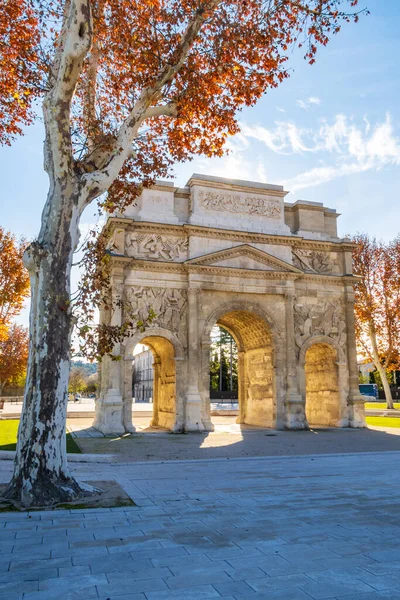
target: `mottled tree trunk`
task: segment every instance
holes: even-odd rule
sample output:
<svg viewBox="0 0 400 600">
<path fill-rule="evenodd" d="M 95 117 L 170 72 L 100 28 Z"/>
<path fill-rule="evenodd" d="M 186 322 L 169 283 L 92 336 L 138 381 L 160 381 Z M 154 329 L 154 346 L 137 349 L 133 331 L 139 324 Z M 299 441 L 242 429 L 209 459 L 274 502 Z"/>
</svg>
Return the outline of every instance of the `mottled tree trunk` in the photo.
<svg viewBox="0 0 400 600">
<path fill-rule="evenodd" d="M 378 350 L 377 336 L 374 324 L 370 322 L 369 329 L 369 334 L 372 350 L 372 355 L 374 364 L 381 378 L 382 384 L 384 389 L 387 407 L 389 409 L 393 409 L 394 407 L 392 395 L 389 383 L 387 377 L 386 370 L 380 361 Z"/>
<path fill-rule="evenodd" d="M 23 259 L 31 275 L 30 339 L 27 381 L 19 430 L 13 478 L 6 492 L 6 497 L 16 500 L 26 507 L 48 505 L 76 498 L 83 493 L 82 487 L 68 473 L 65 432 L 70 362 L 70 344 L 72 325 L 70 302 L 70 277 L 73 253 L 78 240 L 79 206 L 79 187 L 76 179 L 65 177 L 60 181 L 52 185 L 42 217 L 42 226 L 38 239 L 29 246 Z"/>
</svg>

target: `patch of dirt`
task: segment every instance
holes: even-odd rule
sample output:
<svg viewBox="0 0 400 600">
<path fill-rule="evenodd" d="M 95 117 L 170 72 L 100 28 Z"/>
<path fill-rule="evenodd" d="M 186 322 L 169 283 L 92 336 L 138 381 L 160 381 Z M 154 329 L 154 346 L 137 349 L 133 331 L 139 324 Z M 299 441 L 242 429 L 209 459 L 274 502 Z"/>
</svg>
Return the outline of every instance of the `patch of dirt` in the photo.
<svg viewBox="0 0 400 600">
<path fill-rule="evenodd" d="M 1 498 L 2 492 L 8 487 L 4 484 L 0 484 L 0 512 L 25 512 L 35 510 L 64 510 L 66 509 L 77 510 L 97 508 L 112 508 L 128 506 L 135 506 L 135 504 L 128 494 L 124 490 L 115 480 L 109 481 L 89 481 L 85 482 L 98 490 L 98 493 L 94 493 L 88 496 L 66 503 L 60 503 L 50 507 L 38 507 L 27 509 L 23 508 L 17 503 Z"/>
</svg>

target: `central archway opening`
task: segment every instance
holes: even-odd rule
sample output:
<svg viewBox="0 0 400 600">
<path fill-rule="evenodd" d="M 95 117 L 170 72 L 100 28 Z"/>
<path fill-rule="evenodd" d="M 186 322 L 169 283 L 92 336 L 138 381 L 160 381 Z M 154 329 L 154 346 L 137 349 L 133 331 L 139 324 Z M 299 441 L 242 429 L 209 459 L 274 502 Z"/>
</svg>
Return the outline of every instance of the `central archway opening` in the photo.
<svg viewBox="0 0 400 600">
<path fill-rule="evenodd" d="M 266 427 L 276 427 L 276 398 L 274 368 L 274 352 L 270 327 L 264 318 L 255 312 L 240 309 L 229 311 L 219 317 L 211 331 L 210 354 L 212 358 L 213 338 L 213 333 L 221 329 L 230 336 L 225 336 L 226 344 L 230 346 L 231 337 L 236 347 L 236 358 L 235 378 L 237 382 L 237 395 L 239 407 L 238 423 Z M 210 388 L 213 384 L 213 378 L 210 374 Z M 223 371 L 223 366 L 220 361 L 218 366 Z M 212 371 L 212 359 L 209 365 Z M 210 390 L 210 401 L 212 401 L 212 395 Z M 232 384 L 235 379 L 232 374 Z M 228 354 L 227 347 L 224 353 Z M 219 377 L 214 380 L 220 381 Z"/>
<path fill-rule="evenodd" d="M 238 348 L 235 340 L 229 332 L 219 325 L 215 325 L 211 332 L 210 361 L 210 399 L 212 403 L 227 404 L 236 404 L 238 400 Z"/>
<path fill-rule="evenodd" d="M 152 413 L 151 426 L 173 430 L 176 420 L 176 369 L 174 345 L 168 340 L 160 336 L 147 336 L 135 347 L 133 357 L 133 367 L 132 390 L 135 403 L 152 403 Z"/>
</svg>

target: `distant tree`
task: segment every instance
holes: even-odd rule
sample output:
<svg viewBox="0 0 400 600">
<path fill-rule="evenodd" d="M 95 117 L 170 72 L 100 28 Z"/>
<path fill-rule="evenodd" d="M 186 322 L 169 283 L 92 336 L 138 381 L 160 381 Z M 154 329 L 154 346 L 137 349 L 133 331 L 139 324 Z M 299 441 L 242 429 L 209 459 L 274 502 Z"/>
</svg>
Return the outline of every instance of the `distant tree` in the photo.
<svg viewBox="0 0 400 600">
<path fill-rule="evenodd" d="M 84 389 L 83 391 L 87 394 L 92 394 L 96 392 L 97 391 L 98 383 L 98 375 L 99 374 L 95 373 L 93 374 L 88 376 L 86 380 L 86 384 Z"/>
<path fill-rule="evenodd" d="M 69 382 L 68 387 L 68 391 L 74 395 L 83 391 L 87 384 L 87 378 L 88 380 L 87 374 L 83 368 L 79 367 L 73 367 L 70 372 Z"/>
<path fill-rule="evenodd" d="M 15 316 L 19 314 L 23 307 L 25 299 L 29 296 L 29 274 L 23 264 L 23 255 L 26 245 L 25 240 L 17 241 L 15 236 L 4 230 L 0 225 L 0 339 L 6 339 L 7 335 L 7 330 Z M 0 82 L 2 78 L 0 75 Z"/>
<path fill-rule="evenodd" d="M 373 363 L 377 371 L 384 390 L 388 408 L 394 408 L 393 400 L 387 373 L 398 368 L 400 352 L 400 237 L 386 244 L 364 234 L 358 234 L 353 239 L 356 245 L 353 254 L 353 273 L 360 278 L 355 285 L 355 305 L 356 329 L 358 349 L 365 359 Z"/>
<path fill-rule="evenodd" d="M 19 325 L 13 324 L 8 330 L 5 338 L 0 343 L 0 396 L 6 386 L 12 386 L 19 387 L 24 381 L 26 374 L 28 355 L 28 342 L 29 340 L 28 329 Z"/>
</svg>

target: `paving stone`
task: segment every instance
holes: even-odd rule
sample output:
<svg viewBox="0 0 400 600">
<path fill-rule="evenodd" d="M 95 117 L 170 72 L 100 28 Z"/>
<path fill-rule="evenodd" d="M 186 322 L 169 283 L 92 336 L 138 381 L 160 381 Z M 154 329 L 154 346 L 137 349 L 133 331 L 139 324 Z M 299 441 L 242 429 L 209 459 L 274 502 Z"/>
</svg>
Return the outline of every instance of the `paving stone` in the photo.
<svg viewBox="0 0 400 600">
<path fill-rule="evenodd" d="M 316 600 L 320 600 L 358 593 L 375 591 L 370 586 L 360 581 L 354 580 L 353 581 L 341 582 L 342 581 L 334 582 L 335 581 L 321 583 L 313 582 L 302 584 L 298 587 Z"/>
<path fill-rule="evenodd" d="M 279 592 L 287 589 L 301 587 L 301 584 L 306 584 L 310 582 L 310 578 L 303 574 L 293 574 L 295 575 L 290 575 L 274 577 L 266 577 L 255 579 L 246 579 L 246 583 L 257 592 L 264 592 L 269 594 L 269 592 Z"/>
<path fill-rule="evenodd" d="M 62 588 L 58 588 L 49 590 L 43 590 L 36 592 L 32 592 L 24 594 L 23 600 L 91 600 L 98 597 L 97 588 L 95 587 L 89 587 L 76 590 L 63 590 Z"/>
<path fill-rule="evenodd" d="M 220 598 L 220 595 L 215 588 L 209 585 L 203 585 L 205 586 L 190 587 L 182 589 L 153 592 L 146 593 L 147 600 L 206 600 L 210 598 Z"/>
<path fill-rule="evenodd" d="M 80 575 L 65 577 L 59 577 L 52 579 L 47 579 L 39 582 L 39 590 L 50 590 L 59 589 L 60 587 L 66 591 L 78 590 L 82 588 L 90 588 L 97 585 L 107 584 L 107 578 L 105 574 L 97 574 L 95 575 Z"/>
<path fill-rule="evenodd" d="M 167 578 L 171 576 L 171 571 L 167 568 L 163 567 L 159 568 L 154 567 L 144 568 L 139 565 L 139 569 L 132 561 L 132 570 L 125 570 L 118 572 L 110 572 L 107 574 L 107 578 L 110 583 L 118 581 L 124 582 L 122 581 L 126 580 L 133 581 L 137 580 L 158 578 L 159 579 L 163 578 Z"/>
<path fill-rule="evenodd" d="M 122 580 L 121 579 L 97 586 L 99 596 L 108 596 L 126 593 L 126 594 L 134 592 L 138 593 L 145 592 L 147 596 L 150 592 L 164 590 L 168 589 L 164 580 L 160 578 L 148 579 L 140 579 L 142 580 L 135 579 L 133 574 L 132 578 L 127 577 Z"/>
<path fill-rule="evenodd" d="M 253 590 L 247 583 L 243 581 L 229 581 L 231 582 L 217 583 L 213 585 L 222 596 L 231 595 L 235 596 L 242 594 L 251 593 Z"/>
<path fill-rule="evenodd" d="M 395 590 L 391 591 L 383 592 L 375 592 L 360 594 L 354 594 L 343 596 L 338 596 L 336 600 L 400 600 L 400 589 L 396 591 Z"/>
<path fill-rule="evenodd" d="M 203 573 L 195 573 L 191 572 L 184 574 L 171 577 L 166 577 L 165 580 L 169 588 L 173 589 L 180 588 L 186 588 L 190 586 L 200 586 L 206 584 L 216 584 L 228 582 L 232 582 L 232 580 L 227 573 L 221 570 L 217 571 L 209 570 L 205 568 Z"/>
<path fill-rule="evenodd" d="M 23 581 L 37 581 L 43 579 L 58 577 L 59 570 L 55 567 L 42 567 L 44 568 L 32 569 L 16 570 L 3 573 L 0 573 L 0 582 Z"/>
</svg>

